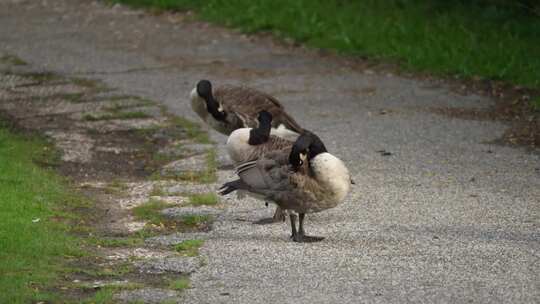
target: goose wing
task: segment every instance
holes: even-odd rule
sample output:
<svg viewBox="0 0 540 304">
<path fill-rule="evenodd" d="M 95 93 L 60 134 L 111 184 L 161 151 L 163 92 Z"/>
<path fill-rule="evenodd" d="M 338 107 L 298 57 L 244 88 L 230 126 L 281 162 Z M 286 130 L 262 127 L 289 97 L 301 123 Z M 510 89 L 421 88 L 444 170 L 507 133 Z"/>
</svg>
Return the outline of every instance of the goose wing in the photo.
<svg viewBox="0 0 540 304">
<path fill-rule="evenodd" d="M 280 156 L 282 152 L 283 153 L 290 153 L 291 147 L 292 149 L 293 142 L 283 138 L 276 136 L 271 135 L 265 143 L 253 146 L 251 146 L 251 149 L 245 159 L 246 161 L 250 161 L 258 159 L 271 152 L 277 152 Z M 273 155 L 278 155 L 277 153 Z"/>
<path fill-rule="evenodd" d="M 310 176 L 307 164 L 298 171 L 294 172 L 290 171 L 288 164 L 288 152 L 274 151 L 257 160 L 244 163 L 237 167 L 237 173 L 240 178 L 239 180 L 226 184 L 224 187 L 232 185 L 238 189 L 246 190 L 263 196 L 267 199 L 273 201 L 283 208 L 294 210 L 298 212 L 313 212 L 322 209 L 318 204 L 325 200 L 326 192 L 316 180 Z"/>
<path fill-rule="evenodd" d="M 282 188 L 287 178 L 288 170 L 288 151 L 271 151 L 256 160 L 245 162 L 236 167 L 236 172 L 242 181 L 248 185 L 255 192 Z"/>
<path fill-rule="evenodd" d="M 293 118 L 285 112 L 283 105 L 275 98 L 263 92 L 251 88 L 240 86 L 231 86 L 227 85 L 217 88 L 214 93 L 214 96 L 225 112 L 233 114 L 238 119 L 238 123 L 243 125 L 237 127 L 257 127 L 258 123 L 256 119 L 260 111 L 265 110 L 271 113 L 273 117 L 272 126 L 278 126 L 282 123 L 288 128 L 300 134 L 303 130 Z"/>
<path fill-rule="evenodd" d="M 243 188 L 237 188 L 255 193 L 259 193 L 261 191 L 280 188 L 287 177 L 288 163 L 288 151 L 271 151 L 257 159 L 241 163 L 241 164 L 236 167 L 236 173 L 240 178 Z M 226 183 L 220 190 L 224 195 L 223 189 L 228 187 L 230 183 Z M 237 189 L 231 189 L 231 191 L 224 190 L 228 193 Z"/>
</svg>

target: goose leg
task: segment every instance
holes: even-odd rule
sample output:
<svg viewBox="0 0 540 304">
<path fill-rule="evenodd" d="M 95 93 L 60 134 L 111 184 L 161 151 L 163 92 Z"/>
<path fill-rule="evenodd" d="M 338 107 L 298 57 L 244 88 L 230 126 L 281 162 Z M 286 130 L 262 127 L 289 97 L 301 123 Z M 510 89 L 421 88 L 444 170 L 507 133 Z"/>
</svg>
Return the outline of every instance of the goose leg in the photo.
<svg viewBox="0 0 540 304">
<path fill-rule="evenodd" d="M 305 213 L 300 213 L 299 216 L 299 231 L 298 231 L 300 235 L 304 236 L 305 234 L 304 227 L 303 222 L 304 224 Z"/>
<path fill-rule="evenodd" d="M 306 236 L 305 233 L 303 223 L 304 223 L 305 213 L 300 213 L 299 216 L 299 228 L 298 232 L 299 238 L 301 241 L 299 242 L 316 242 L 320 241 L 324 239 L 324 237 L 312 236 Z"/>
<path fill-rule="evenodd" d="M 286 215 L 285 211 L 278 206 L 276 209 L 274 214 L 272 218 L 264 218 L 254 222 L 253 224 L 262 225 L 264 225 L 278 223 L 284 222 L 286 219 Z M 264 203 L 268 206 L 268 201 Z"/>
<path fill-rule="evenodd" d="M 286 219 L 286 214 L 283 209 L 282 209 L 278 206 L 277 205 L 275 212 L 273 216 L 273 220 L 275 223 L 284 222 Z"/>
<path fill-rule="evenodd" d="M 299 234 L 296 229 L 296 215 L 292 213 L 290 213 L 289 218 L 290 216 L 291 228 L 292 232 L 291 235 L 291 239 L 296 242 L 301 242 L 301 240 L 299 238 Z"/>
</svg>

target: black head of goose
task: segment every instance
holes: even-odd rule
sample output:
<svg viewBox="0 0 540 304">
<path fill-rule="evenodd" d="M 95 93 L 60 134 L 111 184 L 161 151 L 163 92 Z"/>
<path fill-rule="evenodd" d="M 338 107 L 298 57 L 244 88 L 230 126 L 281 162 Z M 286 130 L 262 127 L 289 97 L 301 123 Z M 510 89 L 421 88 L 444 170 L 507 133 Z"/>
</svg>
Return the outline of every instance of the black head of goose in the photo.
<svg viewBox="0 0 540 304">
<path fill-rule="evenodd" d="M 249 127 L 254 128 L 258 126 L 257 119 L 258 113 L 263 110 L 271 113 L 273 117 L 271 133 L 277 136 L 294 140 L 304 131 L 293 118 L 285 112 L 284 108 L 278 100 L 267 94 L 254 89 L 242 86 L 232 86 L 230 85 L 214 88 L 209 80 L 200 80 L 191 92 L 190 97 L 192 109 L 208 124 L 217 131 L 223 134 L 228 135 L 236 129 Z"/>
<path fill-rule="evenodd" d="M 220 194 L 225 195 L 236 190 L 241 190 L 251 192 L 275 203 L 283 209 L 299 213 L 299 229 L 296 231 L 296 215 L 291 212 L 290 216 L 292 233 L 291 238 L 297 242 L 309 242 L 322 240 L 324 238 L 305 236 L 303 224 L 306 213 L 319 212 L 336 206 L 344 200 L 349 191 L 351 180 L 348 170 L 341 160 L 328 152 L 325 146 L 318 136 L 310 132 L 306 131 L 298 138 L 289 152 L 279 151 L 268 153 L 258 160 L 244 163 L 237 167 L 237 172 L 240 179 L 224 184 L 220 190 Z"/>
<path fill-rule="evenodd" d="M 200 80 L 190 94 L 191 104 L 193 110 L 206 122 L 210 114 L 215 121 L 225 122 L 226 114 L 220 106 L 216 100 L 213 95 L 211 82 L 207 80 Z"/>
</svg>

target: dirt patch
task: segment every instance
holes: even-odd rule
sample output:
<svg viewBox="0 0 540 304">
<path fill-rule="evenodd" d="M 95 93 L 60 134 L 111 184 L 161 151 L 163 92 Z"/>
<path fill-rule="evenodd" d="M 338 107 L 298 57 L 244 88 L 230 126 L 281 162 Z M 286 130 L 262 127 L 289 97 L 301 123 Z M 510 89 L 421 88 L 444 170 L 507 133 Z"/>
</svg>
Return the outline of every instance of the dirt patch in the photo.
<svg viewBox="0 0 540 304">
<path fill-rule="evenodd" d="M 482 120 L 495 120 L 504 122 L 510 126 L 501 138 L 495 142 L 501 144 L 507 144 L 524 146 L 531 149 L 538 149 L 540 146 L 540 111 L 538 111 L 531 105 L 530 100 L 532 94 L 538 94 L 538 92 L 533 91 L 501 84 L 494 84 L 485 80 L 482 85 L 472 82 L 466 85 L 462 85 L 461 92 L 464 93 L 472 91 L 481 92 L 485 95 L 489 96 L 495 101 L 494 105 L 483 109 L 459 108 L 429 108 L 428 111 L 438 114 L 461 119 Z"/>
</svg>

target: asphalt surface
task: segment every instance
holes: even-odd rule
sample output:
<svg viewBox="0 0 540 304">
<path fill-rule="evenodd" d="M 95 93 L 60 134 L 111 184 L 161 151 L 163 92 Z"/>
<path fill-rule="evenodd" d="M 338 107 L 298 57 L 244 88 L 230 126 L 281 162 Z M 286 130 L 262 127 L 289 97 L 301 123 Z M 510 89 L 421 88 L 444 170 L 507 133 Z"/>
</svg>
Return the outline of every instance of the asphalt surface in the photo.
<svg viewBox="0 0 540 304">
<path fill-rule="evenodd" d="M 199 79 L 205 78 L 217 83 L 245 84 L 265 91 L 277 97 L 303 126 L 319 134 L 331 152 L 346 161 L 356 183 L 346 201 L 335 209 L 307 217 L 306 229 L 309 234 L 325 236 L 325 241 L 314 244 L 295 244 L 288 239 L 289 228 L 286 224 L 254 225 L 252 221 L 272 214 L 273 209 L 250 199 L 238 200 L 233 196 L 226 199 L 228 207 L 201 251 L 208 263 L 192 275 L 192 286 L 183 297 L 186 303 L 466 303 L 540 303 L 540 156 L 520 148 L 492 144 L 508 128 L 503 123 L 452 118 L 431 113 L 429 107 L 483 108 L 493 101 L 477 95 L 458 95 L 442 84 L 399 77 L 391 73 L 366 69 L 310 51 L 279 44 L 268 38 L 250 37 L 208 24 L 186 20 L 186 15 L 153 15 L 119 6 L 110 7 L 100 2 L 76 0 L 0 0 L 0 52 L 15 55 L 34 65 L 66 75 L 98 79 L 127 93 L 144 96 L 161 102 L 176 114 L 197 119 L 188 104 L 188 93 Z M 212 132 L 215 142 L 223 144 L 227 138 Z M 227 180 L 232 173 L 223 171 L 220 179 Z M 392 153 L 383 157 L 381 150 Z"/>
</svg>

